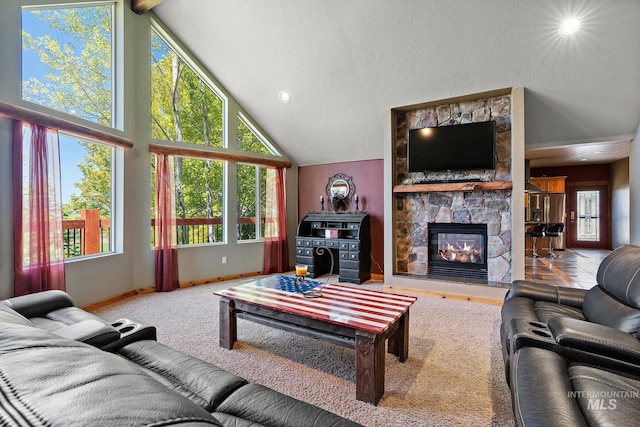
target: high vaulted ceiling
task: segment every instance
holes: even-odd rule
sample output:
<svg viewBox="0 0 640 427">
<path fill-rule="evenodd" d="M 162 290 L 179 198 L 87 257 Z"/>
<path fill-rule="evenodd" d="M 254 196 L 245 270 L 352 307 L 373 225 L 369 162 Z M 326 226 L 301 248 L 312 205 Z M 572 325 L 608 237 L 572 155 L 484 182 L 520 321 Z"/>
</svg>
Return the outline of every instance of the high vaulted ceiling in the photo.
<svg viewBox="0 0 640 427">
<path fill-rule="evenodd" d="M 634 0 L 232 0 L 165 0 L 153 10 L 298 165 L 306 165 L 383 158 L 384 113 L 392 108 L 509 87 L 525 87 L 525 135 L 527 149 L 601 142 L 628 144 L 640 122 L 640 1 Z M 561 36 L 558 29 L 562 19 L 574 15 L 582 21 L 579 31 L 571 36 Z M 286 90 L 292 97 L 288 104 L 281 103 L 277 94 Z"/>
</svg>

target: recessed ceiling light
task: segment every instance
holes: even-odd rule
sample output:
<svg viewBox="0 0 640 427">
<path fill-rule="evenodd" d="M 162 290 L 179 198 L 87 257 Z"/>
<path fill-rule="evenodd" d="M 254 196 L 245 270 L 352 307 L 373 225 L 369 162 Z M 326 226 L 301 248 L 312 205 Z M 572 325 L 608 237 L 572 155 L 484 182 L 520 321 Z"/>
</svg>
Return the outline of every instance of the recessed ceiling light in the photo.
<svg viewBox="0 0 640 427">
<path fill-rule="evenodd" d="M 583 159 L 579 159 L 582 161 L 584 161 L 582 162 L 589 160 L 585 158 L 581 158 Z"/>
<path fill-rule="evenodd" d="M 576 18 L 569 18 L 564 21 L 563 22 L 560 27 L 560 34 L 563 35 L 569 35 L 575 33 L 579 28 L 581 24 L 580 20 Z"/>
<path fill-rule="evenodd" d="M 289 103 L 291 99 L 291 98 L 290 94 L 284 91 L 280 91 L 282 92 L 279 92 L 279 98 L 282 103 Z"/>
</svg>

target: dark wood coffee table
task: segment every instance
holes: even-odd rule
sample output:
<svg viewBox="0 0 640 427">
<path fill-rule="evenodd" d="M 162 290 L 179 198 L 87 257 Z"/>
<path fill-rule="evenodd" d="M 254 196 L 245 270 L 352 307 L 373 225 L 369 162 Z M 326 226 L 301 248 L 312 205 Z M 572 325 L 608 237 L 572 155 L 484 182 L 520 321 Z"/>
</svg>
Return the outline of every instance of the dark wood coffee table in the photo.
<svg viewBox="0 0 640 427">
<path fill-rule="evenodd" d="M 339 345 L 355 349 L 356 365 L 356 399 L 376 405 L 384 393 L 385 359 L 385 342 L 388 341 L 388 352 L 395 355 L 403 363 L 408 357 L 409 309 L 417 297 L 333 284 L 324 285 L 321 290 L 322 296 L 318 298 L 307 298 L 296 292 L 293 286 L 293 277 L 273 276 L 264 279 L 216 292 L 220 298 L 220 346 L 230 350 L 237 339 L 237 317 L 276 328 L 323 340 Z M 322 286 L 319 282 L 308 280 L 304 283 L 307 289 Z"/>
</svg>

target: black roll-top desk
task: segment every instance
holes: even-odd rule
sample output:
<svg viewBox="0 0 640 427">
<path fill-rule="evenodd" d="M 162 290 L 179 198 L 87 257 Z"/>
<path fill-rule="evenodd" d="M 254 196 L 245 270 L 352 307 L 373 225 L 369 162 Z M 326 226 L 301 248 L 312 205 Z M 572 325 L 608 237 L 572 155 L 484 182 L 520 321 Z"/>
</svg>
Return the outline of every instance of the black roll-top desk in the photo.
<svg viewBox="0 0 640 427">
<path fill-rule="evenodd" d="M 298 227 L 296 239 L 296 264 L 307 264 L 309 277 L 314 278 L 330 272 L 331 258 L 329 254 L 317 249 L 323 246 L 327 247 L 333 253 L 335 262 L 333 273 L 339 273 L 339 282 L 348 282 L 360 284 L 370 279 L 371 259 L 370 218 L 368 214 L 360 213 L 309 213 L 303 218 Z"/>
</svg>

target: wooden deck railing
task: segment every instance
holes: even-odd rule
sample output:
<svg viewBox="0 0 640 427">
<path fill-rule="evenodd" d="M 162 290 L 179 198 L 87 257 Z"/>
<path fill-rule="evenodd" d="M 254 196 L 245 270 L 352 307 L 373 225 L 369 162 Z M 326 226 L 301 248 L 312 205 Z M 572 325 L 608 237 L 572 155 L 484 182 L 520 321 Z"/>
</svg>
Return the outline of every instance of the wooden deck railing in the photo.
<svg viewBox="0 0 640 427">
<path fill-rule="evenodd" d="M 75 220 L 63 220 L 63 236 L 65 248 L 65 258 L 108 252 L 112 251 L 111 244 L 111 224 L 110 219 L 100 219 L 98 210 L 81 210 L 81 219 Z M 209 243 L 222 240 L 222 218 L 194 218 L 192 219 L 176 219 L 178 245 L 188 244 Z M 239 234 L 251 233 L 251 225 L 255 236 L 256 217 L 244 217 L 237 220 Z M 151 245 L 154 246 L 155 232 L 154 234 L 155 219 L 151 219 Z M 259 223 L 264 224 L 264 218 Z"/>
<path fill-rule="evenodd" d="M 99 210 L 81 210 L 81 219 L 77 220 L 63 220 L 63 235 L 65 258 L 107 252 L 111 251 L 111 226 L 110 219 L 100 219 L 100 215 Z"/>
</svg>

